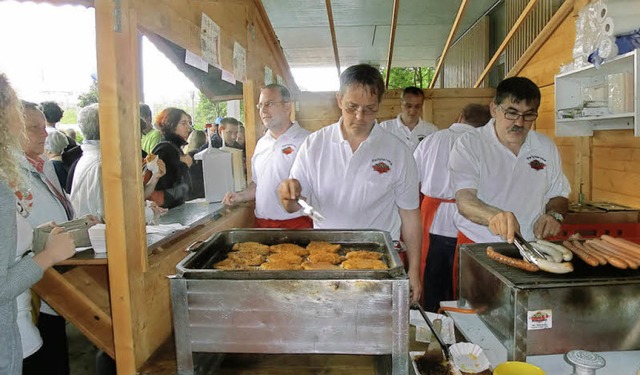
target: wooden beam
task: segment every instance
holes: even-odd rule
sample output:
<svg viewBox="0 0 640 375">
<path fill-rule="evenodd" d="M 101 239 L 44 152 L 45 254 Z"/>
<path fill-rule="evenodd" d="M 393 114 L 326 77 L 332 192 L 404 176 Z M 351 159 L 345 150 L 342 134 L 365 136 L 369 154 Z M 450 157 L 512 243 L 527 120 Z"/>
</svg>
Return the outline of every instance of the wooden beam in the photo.
<svg viewBox="0 0 640 375">
<path fill-rule="evenodd" d="M 334 54 L 334 58 L 337 70 L 338 77 L 341 73 L 339 54 L 337 45 L 337 41 L 334 21 L 332 9 L 331 0 L 325 0 L 327 13 L 330 32 L 332 40 L 332 45 Z"/>
<path fill-rule="evenodd" d="M 444 46 L 442 54 L 439 60 L 432 80 L 430 83 L 428 88 L 431 89 L 435 86 L 438 76 L 444 64 L 445 59 L 458 27 L 461 19 L 466 8 L 467 0 L 462 0 L 452 26 L 446 42 Z"/>
<path fill-rule="evenodd" d="M 260 122 L 259 116 L 256 115 L 257 110 L 256 105 L 258 101 L 256 97 L 257 90 L 254 80 L 248 80 L 243 83 L 243 97 L 245 108 L 245 129 L 246 161 L 246 175 L 248 184 L 252 181 L 252 171 L 251 160 L 254 153 L 257 140 L 263 135 L 258 133 L 257 126 Z"/>
<path fill-rule="evenodd" d="M 396 29 L 397 27 L 397 23 L 399 4 L 399 0 L 394 0 L 393 6 L 391 27 L 390 32 L 390 36 L 388 53 L 387 62 L 387 69 L 385 83 L 385 87 L 388 88 L 390 76 L 390 72 L 392 64 L 392 60 L 394 47 Z"/>
<path fill-rule="evenodd" d="M 560 7 L 526 50 L 511 69 L 506 76 L 507 77 L 517 76 L 527 64 L 530 60 L 553 34 L 563 21 L 572 13 L 574 5 L 574 0 L 566 0 Z"/>
<path fill-rule="evenodd" d="M 474 85 L 474 88 L 478 88 L 482 83 L 495 63 L 503 52 L 509 42 L 515 33 L 520 27 L 525 19 L 528 15 L 532 9 L 537 3 L 537 0 L 530 0 L 529 2 L 519 17 L 516 21 L 514 25 L 510 30 L 505 38 L 487 65 Z"/>
</svg>

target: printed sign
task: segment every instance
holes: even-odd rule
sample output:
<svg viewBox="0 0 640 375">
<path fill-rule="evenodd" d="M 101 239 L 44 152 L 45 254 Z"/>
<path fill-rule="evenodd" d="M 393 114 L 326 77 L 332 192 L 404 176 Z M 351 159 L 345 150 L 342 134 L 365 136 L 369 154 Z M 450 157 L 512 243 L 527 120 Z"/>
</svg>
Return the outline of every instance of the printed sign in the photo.
<svg viewBox="0 0 640 375">
<path fill-rule="evenodd" d="M 535 311 L 527 311 L 527 330 L 535 330 L 548 329 L 552 328 L 552 310 L 537 310 Z"/>
</svg>

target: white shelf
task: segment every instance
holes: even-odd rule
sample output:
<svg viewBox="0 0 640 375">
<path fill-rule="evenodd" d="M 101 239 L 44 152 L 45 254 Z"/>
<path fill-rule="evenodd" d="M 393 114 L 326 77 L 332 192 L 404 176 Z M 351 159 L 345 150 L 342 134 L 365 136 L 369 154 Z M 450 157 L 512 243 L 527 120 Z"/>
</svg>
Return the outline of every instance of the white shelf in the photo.
<svg viewBox="0 0 640 375">
<path fill-rule="evenodd" d="M 598 68 L 591 66 L 580 68 L 570 72 L 566 72 L 555 76 L 555 111 L 583 106 L 583 88 L 588 87 L 600 86 L 605 100 L 610 97 L 607 88 L 607 76 L 616 73 L 630 73 L 632 78 L 627 84 L 626 95 L 626 108 L 631 111 L 604 115 L 574 118 L 556 118 L 555 123 L 556 136 L 593 136 L 593 131 L 606 130 L 634 129 L 634 136 L 640 136 L 640 97 L 639 92 L 640 86 L 639 71 L 640 73 L 638 50 L 634 50 L 605 63 Z"/>
</svg>

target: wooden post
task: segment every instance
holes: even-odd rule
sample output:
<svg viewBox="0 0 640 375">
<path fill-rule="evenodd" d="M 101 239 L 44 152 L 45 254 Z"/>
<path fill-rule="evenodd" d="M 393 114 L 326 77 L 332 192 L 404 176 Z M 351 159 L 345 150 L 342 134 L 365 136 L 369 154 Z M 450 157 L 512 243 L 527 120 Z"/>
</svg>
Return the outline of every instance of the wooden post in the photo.
<svg viewBox="0 0 640 375">
<path fill-rule="evenodd" d="M 134 345 L 137 341 L 137 317 L 145 311 L 137 295 L 144 292 L 142 279 L 147 263 L 145 224 L 143 211 L 142 180 L 138 102 L 138 43 L 135 11 L 130 10 L 130 0 L 95 0 L 96 25 L 100 131 L 101 135 L 102 177 L 105 212 L 111 309 L 114 333 L 115 354 L 118 374 L 133 374 L 144 359 L 137 355 Z"/>
<path fill-rule="evenodd" d="M 255 146 L 257 141 L 263 134 L 257 134 L 258 130 L 257 124 L 260 120 L 256 115 L 256 108 L 257 100 L 255 82 L 252 80 L 246 80 L 243 84 L 243 98 L 245 107 L 245 136 L 246 154 L 247 182 L 250 183 L 252 179 L 251 159 L 255 151 Z M 295 105 L 295 103 L 291 103 L 291 105 Z"/>
</svg>

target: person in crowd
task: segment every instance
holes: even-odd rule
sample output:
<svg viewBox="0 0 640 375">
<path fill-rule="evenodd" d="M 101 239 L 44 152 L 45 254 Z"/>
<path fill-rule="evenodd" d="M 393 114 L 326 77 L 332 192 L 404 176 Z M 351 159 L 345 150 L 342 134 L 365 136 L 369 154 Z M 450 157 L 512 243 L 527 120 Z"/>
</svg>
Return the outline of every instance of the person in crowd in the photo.
<svg viewBox="0 0 640 375">
<path fill-rule="evenodd" d="M 396 118 L 380 123 L 383 128 L 400 138 L 410 149 L 413 152 L 419 143 L 428 135 L 439 129 L 433 124 L 426 122 L 421 118 L 424 99 L 424 93 L 421 88 L 413 87 L 408 87 L 403 90 L 401 98 L 401 112 Z"/>
<path fill-rule="evenodd" d="M 55 131 L 48 134 L 45 143 L 45 149 L 47 158 L 49 159 L 54 167 L 57 177 L 61 187 L 65 186 L 68 174 L 68 172 L 63 163 L 61 155 L 64 150 L 68 145 L 68 139 L 66 135 L 59 131 Z"/>
<path fill-rule="evenodd" d="M 152 116 L 152 112 L 150 108 L 147 104 L 139 103 L 140 118 L 145 121 L 146 125 L 145 129 L 142 133 L 141 146 L 142 150 L 148 154 L 151 153 L 155 146 L 161 141 L 162 135 L 160 131 L 153 125 Z"/>
<path fill-rule="evenodd" d="M 0 342 L 0 374 L 19 375 L 23 373 L 23 357 L 31 357 L 41 344 L 41 339 L 31 320 L 29 288 L 41 278 L 45 270 L 57 263 L 75 254 L 75 247 L 72 237 L 61 228 L 53 228 L 43 251 L 35 256 L 23 256 L 24 251 L 31 245 L 32 228 L 26 218 L 32 209 L 34 195 L 30 193 L 29 179 L 22 172 L 20 159 L 24 157 L 20 152 L 21 144 L 25 129 L 20 103 L 6 76 L 0 72 L 0 208 L 0 228 L 0 286 Z M 53 370 L 54 363 L 47 363 L 48 369 Z M 51 371 L 42 373 L 57 373 Z"/>
<path fill-rule="evenodd" d="M 56 102 L 50 101 L 45 101 L 40 104 L 41 109 L 45 117 L 47 125 L 47 133 L 51 134 L 57 131 L 62 131 L 57 127 L 57 123 L 62 119 L 64 112 L 60 106 Z M 75 132 L 72 136 L 63 131 L 63 133 L 67 138 L 68 143 L 64 150 L 60 154 L 60 159 L 67 173 L 70 170 L 73 163 L 79 159 L 81 155 L 81 149 L 76 141 Z M 66 181 L 61 185 L 64 189 L 66 186 Z"/>
<path fill-rule="evenodd" d="M 235 118 L 229 117 L 225 117 L 220 120 L 218 131 L 214 131 L 213 137 L 212 135 L 211 140 L 211 146 L 215 148 L 221 148 L 224 144 L 224 146 L 233 148 L 242 149 L 242 147 L 236 140 L 239 129 L 239 122 Z M 200 151 L 204 150 L 209 145 L 205 145 L 201 147 Z"/>
<path fill-rule="evenodd" d="M 419 206 L 418 173 L 411 152 L 399 138 L 392 137 L 377 124 L 376 117 L 385 88 L 383 79 L 378 69 L 366 64 L 359 64 L 348 68 L 340 75 L 340 90 L 337 94 L 337 103 L 343 116 L 336 123 L 323 128 L 308 136 L 300 148 L 291 169 L 290 178 L 280 184 L 278 191 L 280 202 L 288 212 L 296 212 L 301 208 L 296 199 L 305 198 L 319 212 L 324 216 L 326 220 L 314 222 L 314 228 L 355 228 L 390 231 L 392 239 L 399 241 L 401 234 L 407 248 L 408 274 L 412 290 L 410 299 L 416 303 L 423 294 L 419 272 L 420 265 L 421 227 Z"/>
<path fill-rule="evenodd" d="M 181 147 L 185 145 L 192 129 L 190 117 L 185 111 L 177 108 L 169 107 L 161 111 L 156 118 L 156 125 L 162 134 L 162 141 L 156 145 L 152 152 L 160 158 L 166 166 L 166 174 L 160 178 L 150 198 L 160 207 L 171 208 L 183 204 L 188 197 L 191 189 L 191 182 L 189 170 L 193 162 L 192 157 L 182 151 Z"/>
<path fill-rule="evenodd" d="M 196 199 L 205 197 L 204 185 L 203 168 L 202 160 L 197 160 L 193 158 L 195 154 L 204 147 L 207 148 L 207 136 L 205 132 L 201 130 L 192 131 L 187 140 L 188 144 L 183 147 L 184 153 L 190 156 L 193 160 L 193 163 L 189 169 L 189 172 L 191 180 L 191 190 L 189 194 L 188 200 Z"/>
<path fill-rule="evenodd" d="M 424 196 L 421 204 L 422 226 L 422 240 L 421 271 L 424 293 L 423 301 L 426 310 L 436 312 L 440 306 L 440 301 L 448 301 L 453 299 L 453 265 L 458 231 L 454 224 L 454 215 L 457 211 L 454 198 L 454 193 L 450 186 L 450 178 L 448 166 L 450 152 L 456 140 L 462 135 L 487 123 L 491 117 L 488 106 L 474 103 L 464 107 L 456 123 L 452 124 L 449 128 L 438 131 L 428 136 L 419 144 L 414 153 L 421 184 L 421 191 Z"/>
<path fill-rule="evenodd" d="M 244 124 L 241 122 L 239 122 L 238 134 L 237 135 L 236 142 L 240 145 L 243 150 L 245 150 L 245 132 L 246 130 Z"/>
<path fill-rule="evenodd" d="M 527 240 L 552 236 L 559 232 L 563 216 L 567 212 L 570 186 L 563 172 L 559 152 L 553 141 L 546 136 L 531 129 L 537 117 L 541 98 L 540 89 L 526 77 L 511 77 L 500 82 L 496 89 L 496 94 L 490 106 L 492 119 L 487 125 L 460 137 L 453 147 L 449 162 L 452 184 L 459 213 L 456 217 L 456 225 L 469 242 L 499 242 L 503 240 L 513 243 L 514 233 L 518 232 Z"/>
<path fill-rule="evenodd" d="M 77 139 L 77 135 L 76 131 L 72 128 L 65 128 L 59 130 L 67 136 L 75 140 Z M 76 142 L 77 144 L 77 141 Z"/>
<path fill-rule="evenodd" d="M 258 140 L 252 160 L 252 181 L 243 192 L 228 192 L 222 201 L 225 205 L 232 206 L 238 203 L 255 199 L 255 206 L 256 226 L 260 228 L 312 228 L 313 224 L 310 218 L 299 212 L 287 212 L 279 203 L 277 189 L 280 182 L 288 177 L 294 160 L 302 143 L 310 133 L 296 122 L 290 121 L 292 108 L 291 95 L 287 88 L 278 84 L 269 84 L 261 90 L 259 101 L 257 105 L 262 122 L 268 129 L 267 133 Z"/>
<path fill-rule="evenodd" d="M 49 223 L 62 223 L 75 218 L 74 211 L 71 204 L 59 183 L 55 170 L 51 162 L 41 157 L 44 153 L 44 147 L 47 137 L 45 116 L 36 103 L 22 101 L 25 136 L 22 140 L 21 144 L 24 156 L 21 160 L 22 173 L 28 177 L 31 184 L 32 208 L 26 219 L 33 228 Z M 25 360 L 25 373 L 34 374 L 44 373 L 61 374 L 69 374 L 69 361 L 65 319 L 57 314 L 49 305 L 42 301 L 37 323 L 43 343 L 41 348 Z"/>
</svg>

